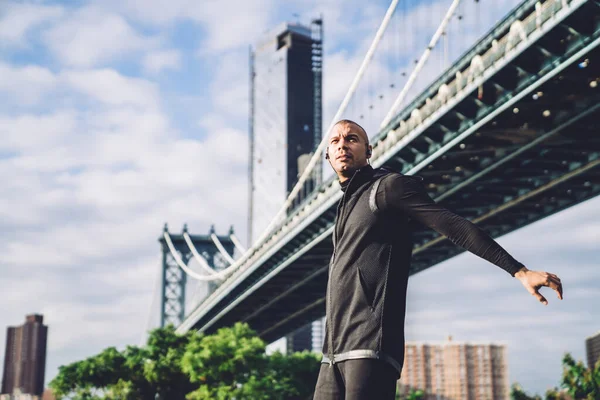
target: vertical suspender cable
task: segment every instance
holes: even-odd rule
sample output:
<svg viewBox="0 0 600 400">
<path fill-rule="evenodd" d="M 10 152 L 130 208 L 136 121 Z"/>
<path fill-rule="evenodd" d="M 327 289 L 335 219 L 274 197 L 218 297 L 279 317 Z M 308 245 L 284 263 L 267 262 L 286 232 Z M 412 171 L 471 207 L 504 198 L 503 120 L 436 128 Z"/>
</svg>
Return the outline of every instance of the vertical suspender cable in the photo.
<svg viewBox="0 0 600 400">
<path fill-rule="evenodd" d="M 381 129 L 388 125 L 396 113 L 398 106 L 401 104 L 424 65 L 442 33 L 445 29 L 460 1 L 461 0 L 453 0 L 453 1 L 446 14 L 442 22 L 435 33 L 426 49 L 422 55 L 398 97 L 396 99 L 388 113 L 382 122 L 380 126 Z"/>
<path fill-rule="evenodd" d="M 213 242 L 221 254 L 226 260 L 229 264 L 233 264 L 234 263 L 234 259 L 229 255 L 224 247 L 218 238 L 216 234 L 212 233 L 210 236 Z"/>
<path fill-rule="evenodd" d="M 183 232 L 183 237 L 194 257 L 202 269 L 209 275 L 214 274 L 216 271 L 213 270 L 205 259 L 199 254 L 187 232 Z"/>
<path fill-rule="evenodd" d="M 245 253 L 247 249 L 244 248 L 244 247 L 239 240 L 236 235 L 232 234 L 229 236 L 235 247 L 241 254 Z"/>
</svg>

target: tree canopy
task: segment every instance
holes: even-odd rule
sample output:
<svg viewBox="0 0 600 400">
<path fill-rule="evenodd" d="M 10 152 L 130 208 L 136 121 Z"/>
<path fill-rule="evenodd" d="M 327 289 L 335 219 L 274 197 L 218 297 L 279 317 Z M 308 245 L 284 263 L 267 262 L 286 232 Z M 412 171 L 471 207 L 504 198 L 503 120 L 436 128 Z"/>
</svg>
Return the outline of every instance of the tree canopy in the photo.
<svg viewBox="0 0 600 400">
<path fill-rule="evenodd" d="M 285 355 L 278 353 L 265 355 L 266 344 L 245 324 L 238 323 L 229 328 L 224 328 L 212 335 L 204 335 L 193 332 L 178 336 L 172 326 L 151 331 L 146 345 L 142 347 L 130 346 L 121 351 L 111 347 L 94 356 L 59 368 L 59 373 L 50 384 L 57 399 L 88 400 L 117 400 L 162 399 L 167 400 L 234 399 L 310 399 L 315 385 L 319 367 L 319 359 L 316 354 L 307 352 Z"/>
</svg>

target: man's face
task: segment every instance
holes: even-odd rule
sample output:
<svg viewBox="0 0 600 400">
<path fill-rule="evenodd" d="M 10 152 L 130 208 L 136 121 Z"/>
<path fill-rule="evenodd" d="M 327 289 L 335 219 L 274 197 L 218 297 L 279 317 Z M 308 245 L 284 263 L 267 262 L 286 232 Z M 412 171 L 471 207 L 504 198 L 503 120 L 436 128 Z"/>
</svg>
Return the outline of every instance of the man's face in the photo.
<svg viewBox="0 0 600 400">
<path fill-rule="evenodd" d="M 333 168 L 338 175 L 340 181 L 342 182 L 349 178 L 354 172 L 357 169 L 367 165 L 367 157 L 368 139 L 365 132 L 359 127 L 354 124 L 342 124 L 335 125 L 329 138 L 328 147 L 329 160 Z"/>
</svg>

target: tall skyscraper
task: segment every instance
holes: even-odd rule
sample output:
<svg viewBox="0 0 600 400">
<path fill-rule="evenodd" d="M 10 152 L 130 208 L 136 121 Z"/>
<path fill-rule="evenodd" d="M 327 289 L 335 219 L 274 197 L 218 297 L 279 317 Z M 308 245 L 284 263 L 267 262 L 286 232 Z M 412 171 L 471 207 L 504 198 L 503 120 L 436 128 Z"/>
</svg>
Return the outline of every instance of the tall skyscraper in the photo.
<svg viewBox="0 0 600 400">
<path fill-rule="evenodd" d="M 283 205 L 288 194 L 293 188 L 309 155 L 321 141 L 321 113 L 322 21 L 318 19 L 312 22 L 310 27 L 295 23 L 283 23 L 265 35 L 250 52 L 250 109 L 249 206 L 248 243 L 257 240 Z M 321 182 L 319 167 L 312 181 L 313 186 Z"/>
<path fill-rule="evenodd" d="M 321 139 L 322 133 L 322 19 L 314 19 L 309 27 L 296 23 L 284 23 L 267 33 L 250 52 L 250 108 L 249 205 L 248 238 L 249 246 L 261 236 L 284 203 Z M 286 337 L 287 352 L 312 349 L 312 330 L 309 324 Z M 319 163 L 294 204 L 295 206 L 321 182 L 321 163 Z"/>
<path fill-rule="evenodd" d="M 48 327 L 43 324 L 43 315 L 27 315 L 25 324 L 17 327 L 8 327 L 7 334 L 2 386 L 1 393 L 6 394 L 20 393 L 41 396 L 44 390 L 44 381 L 46 358 L 46 350 Z"/>
<path fill-rule="evenodd" d="M 426 393 L 424 400 L 432 400 L 440 398 L 448 400 L 508 400 L 509 394 L 508 371 L 504 345 L 460 343 L 450 341 L 440 344 L 424 344 L 407 342 L 405 348 L 405 358 L 399 385 L 400 395 L 406 395 L 412 390 L 420 389 Z"/>
<path fill-rule="evenodd" d="M 600 331 L 595 334 L 595 335 L 591 336 L 586 339 L 586 352 L 588 368 L 593 368 L 598 361 L 600 361 Z"/>
</svg>

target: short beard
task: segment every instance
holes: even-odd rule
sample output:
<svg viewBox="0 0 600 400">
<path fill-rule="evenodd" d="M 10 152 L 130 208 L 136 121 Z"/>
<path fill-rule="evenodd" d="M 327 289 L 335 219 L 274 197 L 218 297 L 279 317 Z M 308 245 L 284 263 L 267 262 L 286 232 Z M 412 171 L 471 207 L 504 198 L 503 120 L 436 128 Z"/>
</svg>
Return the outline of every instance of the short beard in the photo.
<svg viewBox="0 0 600 400">
<path fill-rule="evenodd" d="M 357 168 L 353 166 L 351 167 L 347 167 L 346 169 L 342 169 L 339 173 L 341 175 L 346 178 L 351 178 L 358 168 Z"/>
<path fill-rule="evenodd" d="M 353 173 L 358 169 L 353 167 L 349 167 L 345 169 L 343 169 L 340 171 L 341 175 L 349 177 L 353 175 Z"/>
</svg>

